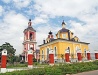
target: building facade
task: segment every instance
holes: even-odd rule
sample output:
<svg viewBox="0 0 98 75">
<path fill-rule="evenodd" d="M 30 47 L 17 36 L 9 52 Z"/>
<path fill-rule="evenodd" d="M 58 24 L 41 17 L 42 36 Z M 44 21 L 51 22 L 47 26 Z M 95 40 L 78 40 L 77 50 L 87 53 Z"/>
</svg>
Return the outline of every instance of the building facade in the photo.
<svg viewBox="0 0 98 75">
<path fill-rule="evenodd" d="M 25 56 L 25 62 L 29 62 L 28 61 L 27 57 L 28 59 L 27 55 L 28 56 L 27 52 L 30 48 L 31 50 L 32 48 L 33 52 L 36 52 L 36 42 L 37 44 L 36 39 L 36 31 L 32 26 L 31 18 L 28 23 L 28 27 L 25 29 L 23 33 L 24 33 L 24 37 L 23 46 L 24 50 L 23 48 L 24 51 L 23 52 Z M 34 53 L 34 57 L 36 58 L 36 53 Z"/>
<path fill-rule="evenodd" d="M 43 40 L 43 44 L 39 45 L 40 49 L 40 60 L 43 61 L 50 59 L 49 58 L 48 54 L 49 56 L 49 50 L 54 50 L 54 56 L 55 62 L 56 62 L 60 61 L 59 62 L 63 59 L 61 58 L 65 59 L 67 58 L 63 57 L 67 50 L 69 50 L 70 56 L 70 58 L 75 58 L 77 61 L 77 52 L 79 52 L 83 53 L 82 56 L 84 58 L 86 58 L 86 54 L 85 54 L 87 50 L 88 52 L 89 48 L 89 46 L 88 48 L 89 43 L 83 42 L 81 42 L 79 38 L 76 36 L 73 35 L 75 34 L 68 29 L 66 29 L 66 25 L 64 21 L 62 23 L 62 28 L 58 31 L 56 35 L 56 39 L 55 40 L 52 33 L 50 30 L 48 37 L 47 36 L 46 40 Z"/>
</svg>

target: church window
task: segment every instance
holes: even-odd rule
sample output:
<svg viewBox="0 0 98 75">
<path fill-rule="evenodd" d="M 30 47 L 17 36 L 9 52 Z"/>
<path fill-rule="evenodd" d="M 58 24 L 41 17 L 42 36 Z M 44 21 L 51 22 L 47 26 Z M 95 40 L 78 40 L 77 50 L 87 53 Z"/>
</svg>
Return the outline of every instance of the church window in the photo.
<svg viewBox="0 0 98 75">
<path fill-rule="evenodd" d="M 47 48 L 47 60 L 49 57 L 49 48 Z"/>
<path fill-rule="evenodd" d="M 66 34 L 62 34 L 63 38 L 66 38 Z"/>
<path fill-rule="evenodd" d="M 86 58 L 86 49 L 84 49 L 85 56 Z"/>
<path fill-rule="evenodd" d="M 43 55 L 43 51 L 42 49 L 42 53 Z"/>
<path fill-rule="evenodd" d="M 44 58 L 44 51 L 42 49 L 42 58 Z"/>
<path fill-rule="evenodd" d="M 69 53 L 70 55 L 70 47 L 68 47 Z"/>
<path fill-rule="evenodd" d="M 56 47 L 54 47 L 55 55 L 56 57 L 57 55 L 57 51 Z"/>
<path fill-rule="evenodd" d="M 30 34 L 30 40 L 32 40 L 32 36 L 33 36 L 31 32 Z"/>
</svg>

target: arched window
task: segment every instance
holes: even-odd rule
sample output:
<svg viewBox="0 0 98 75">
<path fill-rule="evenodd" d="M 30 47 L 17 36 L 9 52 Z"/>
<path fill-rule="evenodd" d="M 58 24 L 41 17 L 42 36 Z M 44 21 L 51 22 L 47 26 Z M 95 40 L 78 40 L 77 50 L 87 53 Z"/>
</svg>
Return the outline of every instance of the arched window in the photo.
<svg viewBox="0 0 98 75">
<path fill-rule="evenodd" d="M 44 51 L 42 49 L 42 58 L 44 58 Z"/>
<path fill-rule="evenodd" d="M 56 57 L 57 55 L 57 51 L 56 47 L 54 47 L 55 55 Z"/>
<path fill-rule="evenodd" d="M 76 52 L 75 53 L 77 58 L 77 52 L 79 48 L 80 47 L 76 46 L 76 51 L 75 49 Z"/>
<path fill-rule="evenodd" d="M 79 47 L 77 45 L 76 48 L 76 53 L 78 51 Z"/>
<path fill-rule="evenodd" d="M 62 34 L 62 38 L 66 38 L 66 34 Z"/>
<path fill-rule="evenodd" d="M 86 58 L 86 49 L 84 49 L 84 52 Z"/>
<path fill-rule="evenodd" d="M 43 49 L 42 51 L 42 56 L 43 54 Z"/>
<path fill-rule="evenodd" d="M 47 60 L 49 57 L 49 48 L 47 48 Z"/>
<path fill-rule="evenodd" d="M 33 36 L 31 32 L 30 34 L 30 40 L 32 40 L 32 36 Z"/>
<path fill-rule="evenodd" d="M 68 47 L 69 53 L 70 55 L 70 47 Z"/>
</svg>

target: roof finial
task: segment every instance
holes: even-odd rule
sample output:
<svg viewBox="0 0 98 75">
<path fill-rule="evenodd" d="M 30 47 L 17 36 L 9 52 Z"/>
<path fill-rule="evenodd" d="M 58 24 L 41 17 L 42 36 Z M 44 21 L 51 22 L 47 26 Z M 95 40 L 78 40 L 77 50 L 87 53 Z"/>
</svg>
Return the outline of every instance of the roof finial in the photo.
<svg viewBox="0 0 98 75">
<path fill-rule="evenodd" d="M 31 21 L 31 19 L 28 20 Z"/>
<path fill-rule="evenodd" d="M 31 19 L 29 19 L 28 26 L 30 27 L 32 24 Z"/>
<path fill-rule="evenodd" d="M 49 33 L 50 34 L 52 34 L 51 29 Z"/>
<path fill-rule="evenodd" d="M 64 21 L 64 19 L 62 23 L 62 28 L 65 28 L 65 24 L 66 25 Z"/>
<path fill-rule="evenodd" d="M 64 21 L 63 19 L 62 25 L 66 23 Z"/>
</svg>

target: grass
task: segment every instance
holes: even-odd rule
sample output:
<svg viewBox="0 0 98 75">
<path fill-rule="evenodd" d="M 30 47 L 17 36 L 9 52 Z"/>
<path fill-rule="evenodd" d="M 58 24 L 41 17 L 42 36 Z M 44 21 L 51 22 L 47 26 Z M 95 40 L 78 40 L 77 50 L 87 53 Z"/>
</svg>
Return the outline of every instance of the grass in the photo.
<svg viewBox="0 0 98 75">
<path fill-rule="evenodd" d="M 87 71 L 98 70 L 98 61 L 93 61 L 95 62 L 83 62 L 79 63 L 67 64 L 61 64 L 52 66 L 46 65 L 41 65 L 37 63 L 34 64 L 34 66 L 42 67 L 42 66 L 45 68 L 36 68 L 27 70 L 17 71 L 12 72 L 8 73 L 10 72 L 6 73 L 2 74 L 2 72 L 0 75 L 60 75 L 73 74 Z M 26 65 L 22 65 L 24 64 L 20 65 L 17 65 L 17 67 L 21 66 L 20 67 L 28 66 Z M 10 65 L 9 67 L 11 67 Z"/>
</svg>

